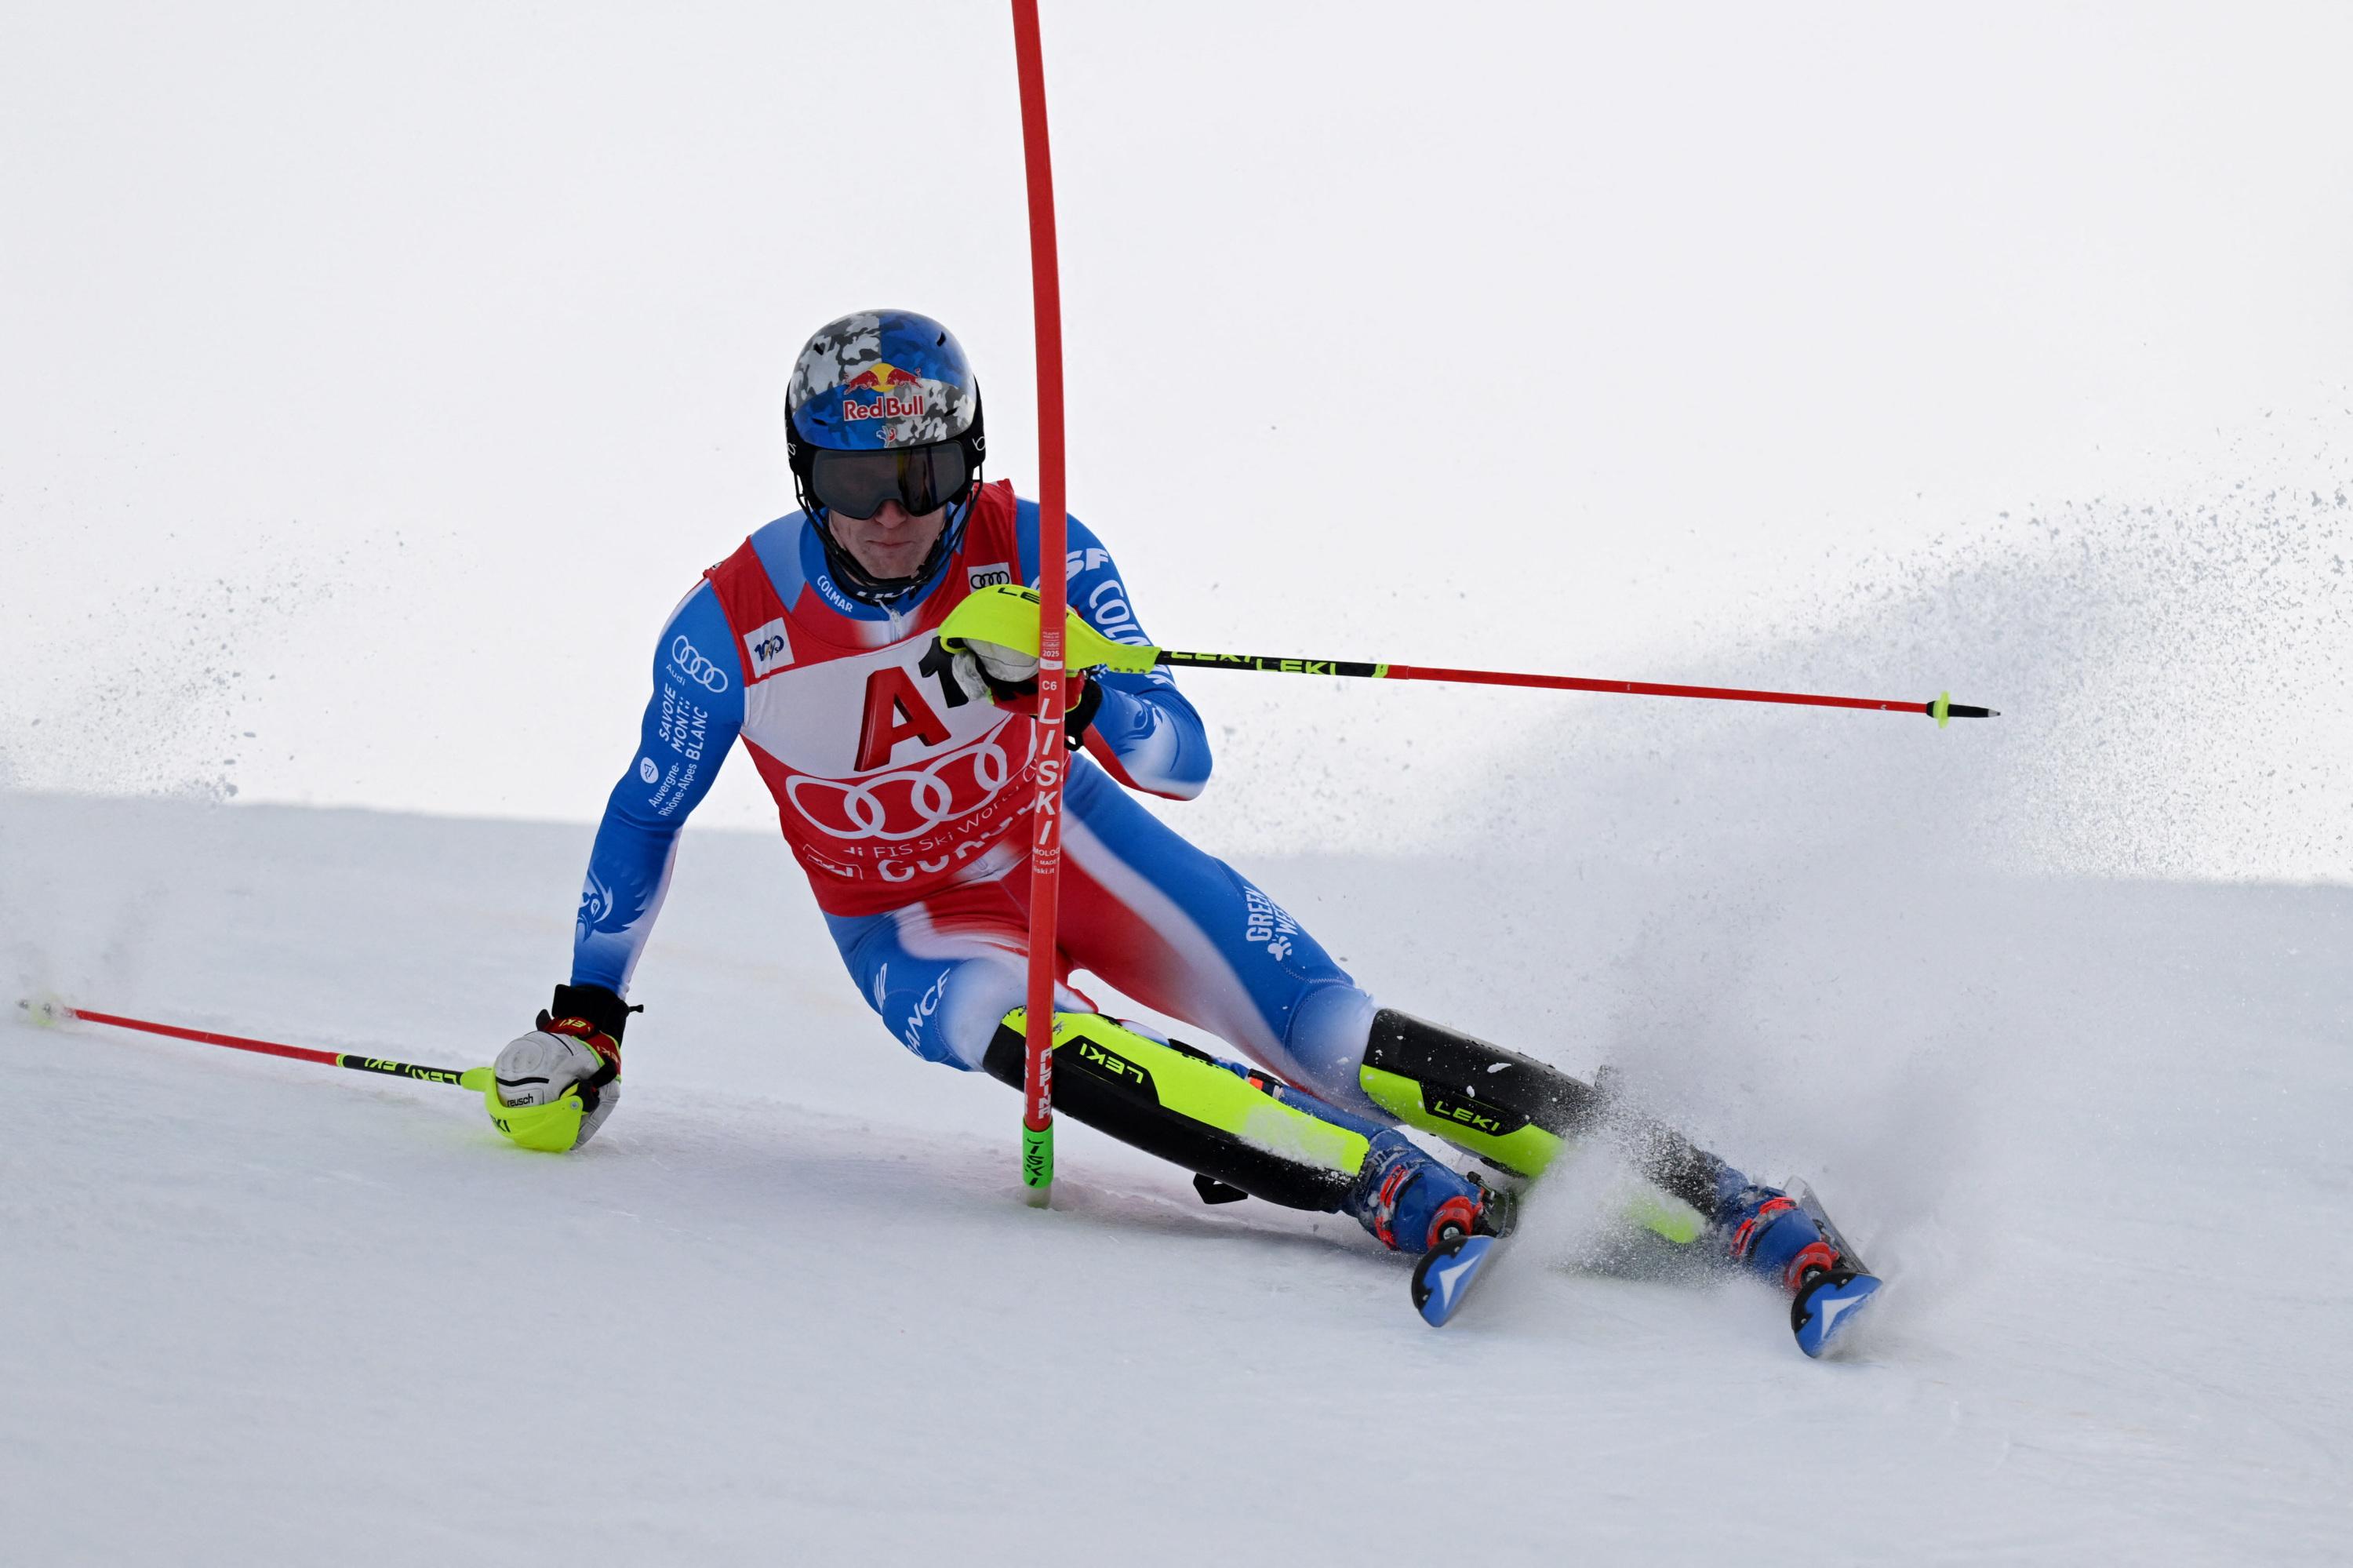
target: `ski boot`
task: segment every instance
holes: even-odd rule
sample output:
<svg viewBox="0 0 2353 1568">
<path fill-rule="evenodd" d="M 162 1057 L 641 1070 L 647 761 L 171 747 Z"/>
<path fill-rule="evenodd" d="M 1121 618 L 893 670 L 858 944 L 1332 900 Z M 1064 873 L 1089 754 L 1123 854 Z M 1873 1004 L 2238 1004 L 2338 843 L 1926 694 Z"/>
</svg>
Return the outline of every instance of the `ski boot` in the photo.
<svg viewBox="0 0 2353 1568">
<path fill-rule="evenodd" d="M 1410 1283 L 1417 1310 L 1434 1326 L 1446 1321 L 1515 1216 L 1515 1196 L 1443 1165 L 1397 1129 L 1383 1129 L 1372 1140 L 1364 1168 L 1345 1206 L 1378 1240 L 1394 1250 L 1421 1253 Z"/>
<path fill-rule="evenodd" d="M 1882 1286 L 1881 1280 L 1865 1269 L 1808 1191 L 1796 1199 L 1781 1190 L 1748 1183 L 1742 1183 L 1727 1192 L 1718 1210 L 1717 1224 L 1729 1260 L 1792 1293 L 1791 1329 L 1802 1351 L 1820 1358 Z M 1736 1174 L 1727 1171 L 1727 1188 Z"/>
<path fill-rule="evenodd" d="M 1507 1196 L 1474 1177 L 1458 1174 L 1396 1129 L 1382 1129 L 1371 1138 L 1369 1153 L 1342 1207 L 1389 1249 L 1421 1253 L 1451 1238 L 1501 1234 L 1507 1228 L 1511 1204 Z"/>
</svg>

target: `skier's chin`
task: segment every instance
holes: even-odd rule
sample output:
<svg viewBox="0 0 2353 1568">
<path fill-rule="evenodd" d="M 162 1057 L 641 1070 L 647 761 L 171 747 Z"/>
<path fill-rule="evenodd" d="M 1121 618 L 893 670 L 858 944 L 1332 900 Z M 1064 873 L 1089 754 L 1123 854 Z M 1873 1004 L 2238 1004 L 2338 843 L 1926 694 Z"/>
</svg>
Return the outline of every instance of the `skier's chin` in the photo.
<svg viewBox="0 0 2353 1568">
<path fill-rule="evenodd" d="M 880 580 L 899 580 L 913 576 L 928 554 L 930 546 L 927 543 L 923 547 L 898 546 L 888 549 L 870 549 L 852 552 L 860 567 L 871 576 Z"/>
<path fill-rule="evenodd" d="M 891 504 L 878 517 L 866 519 L 835 518 L 832 528 L 836 539 L 867 574 L 884 582 L 910 577 L 919 571 L 941 535 L 945 523 L 945 509 L 911 517 Z"/>
</svg>

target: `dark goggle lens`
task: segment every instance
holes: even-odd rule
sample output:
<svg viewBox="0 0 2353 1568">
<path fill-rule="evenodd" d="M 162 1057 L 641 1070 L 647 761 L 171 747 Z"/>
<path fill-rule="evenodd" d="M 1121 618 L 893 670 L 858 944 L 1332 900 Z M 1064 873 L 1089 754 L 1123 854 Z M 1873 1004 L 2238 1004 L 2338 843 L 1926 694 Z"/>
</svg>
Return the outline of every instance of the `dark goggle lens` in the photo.
<svg viewBox="0 0 2353 1568">
<path fill-rule="evenodd" d="M 892 451 L 849 452 L 820 450 L 812 455 L 809 485 L 818 502 L 831 512 L 860 519 L 872 517 L 886 501 L 898 500 L 909 514 L 924 514 L 955 501 L 969 484 L 972 471 L 962 441 L 949 441 Z"/>
</svg>

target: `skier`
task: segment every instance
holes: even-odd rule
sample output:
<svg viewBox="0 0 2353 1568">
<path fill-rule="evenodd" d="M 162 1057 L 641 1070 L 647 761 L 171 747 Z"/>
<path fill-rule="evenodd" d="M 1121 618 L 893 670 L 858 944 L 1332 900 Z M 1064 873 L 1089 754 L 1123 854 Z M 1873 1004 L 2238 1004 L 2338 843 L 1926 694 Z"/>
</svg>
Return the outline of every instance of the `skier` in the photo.
<svg viewBox="0 0 2353 1568">
<path fill-rule="evenodd" d="M 800 352 L 786 401 L 786 450 L 800 510 L 760 528 L 688 593 L 659 633 L 638 753 L 611 794 L 589 860 L 568 984 L 496 1061 L 491 1112 L 502 1132 L 531 1147 L 565 1150 L 587 1140 L 616 1109 L 630 975 L 660 906 L 681 830 L 738 738 L 765 781 L 853 983 L 907 1049 L 926 1059 L 1021 1085 L 1029 837 L 1036 769 L 1036 647 L 940 635 L 950 611 L 985 588 L 1038 580 L 1038 507 L 981 477 L 986 447 L 980 387 L 958 342 L 934 320 L 881 310 L 830 322 Z M 1067 777 L 1055 1050 L 1058 1109 L 1193 1171 L 1207 1201 L 1242 1197 L 1353 1216 L 1387 1246 L 1412 1251 L 1509 1226 L 1509 1192 L 1451 1170 L 1398 1129 L 1420 1128 L 1522 1179 L 1540 1174 L 1566 1140 L 1628 1126 L 1597 1090 L 1550 1065 L 1380 1005 L 1268 894 L 1148 814 L 1128 791 L 1190 800 L 1211 770 L 1204 725 L 1167 673 L 1074 674 L 1061 731 L 1074 756 Z M 1835 1235 L 1799 1205 L 1662 1128 L 1642 1124 L 1630 1139 L 1642 1171 L 1667 1197 L 1642 1218 L 1673 1241 L 1708 1246 L 1793 1291 L 1849 1271 Z M 1068 522 L 1069 601 L 1075 615 L 1113 642 L 1147 642 L 1118 566 L 1092 530 Z M 1066 980 L 1079 968 L 1240 1051 L 1246 1065 L 1098 1013 Z"/>
</svg>

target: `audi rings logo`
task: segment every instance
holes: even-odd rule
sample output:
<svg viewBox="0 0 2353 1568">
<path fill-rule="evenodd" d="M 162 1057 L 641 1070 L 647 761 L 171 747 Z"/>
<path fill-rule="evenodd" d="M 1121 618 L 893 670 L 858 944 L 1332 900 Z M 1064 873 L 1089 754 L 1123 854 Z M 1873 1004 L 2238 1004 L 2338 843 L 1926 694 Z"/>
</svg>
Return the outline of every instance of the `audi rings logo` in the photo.
<svg viewBox="0 0 2353 1568">
<path fill-rule="evenodd" d="M 728 674 L 705 656 L 682 633 L 675 638 L 670 649 L 670 658 L 688 677 L 715 694 L 726 691 L 729 685 Z"/>
<path fill-rule="evenodd" d="M 916 838 L 988 806 L 1013 776 L 1015 766 L 992 735 L 971 747 L 939 757 L 922 766 L 847 781 L 797 774 L 786 785 L 786 798 L 811 825 L 834 839 L 900 842 Z"/>
</svg>

